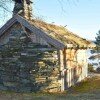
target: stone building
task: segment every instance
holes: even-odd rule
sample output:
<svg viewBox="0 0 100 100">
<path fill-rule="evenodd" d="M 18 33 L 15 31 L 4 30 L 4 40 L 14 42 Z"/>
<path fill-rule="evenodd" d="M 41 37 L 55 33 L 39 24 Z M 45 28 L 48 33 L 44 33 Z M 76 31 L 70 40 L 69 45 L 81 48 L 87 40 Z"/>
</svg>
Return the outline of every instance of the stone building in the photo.
<svg viewBox="0 0 100 100">
<path fill-rule="evenodd" d="M 15 0 L 15 5 L 13 13 L 13 17 L 0 29 L 0 90 L 8 90 L 20 92 L 42 91 L 56 92 L 63 91 L 67 89 L 71 86 L 81 81 L 85 78 L 86 78 L 88 73 L 87 66 L 88 62 L 87 61 L 87 49 L 95 47 L 95 44 L 87 40 L 82 38 L 75 34 L 71 32 L 67 29 L 62 26 L 58 26 L 53 24 L 49 24 L 40 20 L 36 19 L 32 19 L 32 5 L 31 7 L 32 2 L 29 0 L 20 0 L 24 2 L 17 2 L 17 0 Z"/>
</svg>

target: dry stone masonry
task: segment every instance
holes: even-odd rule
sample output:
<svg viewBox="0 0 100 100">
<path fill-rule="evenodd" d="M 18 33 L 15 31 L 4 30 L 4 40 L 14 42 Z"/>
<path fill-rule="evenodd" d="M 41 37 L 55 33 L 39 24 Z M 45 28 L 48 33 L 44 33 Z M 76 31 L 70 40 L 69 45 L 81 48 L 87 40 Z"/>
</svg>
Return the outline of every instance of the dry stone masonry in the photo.
<svg viewBox="0 0 100 100">
<path fill-rule="evenodd" d="M 10 36 L 9 41 L 7 44 L 0 46 L 0 90 L 9 90 L 18 92 L 22 92 L 39 91 L 52 91 L 53 89 L 56 91 L 60 91 L 60 86 L 58 82 L 59 74 L 59 70 L 57 58 L 57 53 L 56 49 L 52 48 L 50 48 L 46 45 L 41 45 L 37 43 L 32 43 L 30 39 L 27 35 L 23 30 L 24 29 L 20 28 L 17 30 L 12 30 Z"/>
</svg>

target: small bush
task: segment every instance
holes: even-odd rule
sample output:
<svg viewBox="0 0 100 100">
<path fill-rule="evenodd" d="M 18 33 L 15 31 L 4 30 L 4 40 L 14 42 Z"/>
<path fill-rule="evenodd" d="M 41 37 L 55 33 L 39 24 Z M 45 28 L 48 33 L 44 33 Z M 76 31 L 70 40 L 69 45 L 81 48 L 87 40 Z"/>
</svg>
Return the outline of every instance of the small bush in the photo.
<svg viewBox="0 0 100 100">
<path fill-rule="evenodd" d="M 100 68 L 99 66 L 96 70 L 97 73 L 100 73 Z"/>
<path fill-rule="evenodd" d="M 92 64 L 88 64 L 88 72 L 95 72 L 94 68 Z"/>
</svg>

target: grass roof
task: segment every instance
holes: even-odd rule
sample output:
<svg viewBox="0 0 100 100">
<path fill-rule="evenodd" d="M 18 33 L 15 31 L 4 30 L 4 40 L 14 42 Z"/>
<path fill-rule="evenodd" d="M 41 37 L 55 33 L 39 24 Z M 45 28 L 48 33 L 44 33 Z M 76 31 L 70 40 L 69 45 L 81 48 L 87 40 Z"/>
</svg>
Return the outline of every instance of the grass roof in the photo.
<svg viewBox="0 0 100 100">
<path fill-rule="evenodd" d="M 65 45 L 71 44 L 75 46 L 86 47 L 95 47 L 95 44 L 94 43 L 83 38 L 82 38 L 74 33 L 71 32 L 67 29 L 65 27 L 52 24 L 49 24 L 40 20 L 34 19 L 32 22 L 32 24 L 36 26 L 46 32 L 46 33 L 54 38 L 58 39 L 59 40 L 65 44 L 67 44 Z"/>
</svg>

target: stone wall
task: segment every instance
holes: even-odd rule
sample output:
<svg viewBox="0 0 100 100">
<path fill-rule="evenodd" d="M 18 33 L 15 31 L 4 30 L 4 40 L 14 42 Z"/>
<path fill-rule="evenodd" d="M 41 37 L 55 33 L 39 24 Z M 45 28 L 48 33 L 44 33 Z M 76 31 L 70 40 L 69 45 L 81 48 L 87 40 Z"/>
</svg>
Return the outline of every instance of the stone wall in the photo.
<svg viewBox="0 0 100 100">
<path fill-rule="evenodd" d="M 41 91 L 46 91 L 55 92 L 60 91 L 60 87 L 61 87 L 58 81 L 59 77 L 59 68 L 58 63 L 57 50 L 54 48 L 49 47 L 46 45 L 41 45 L 38 43 L 32 43 L 31 40 L 24 31 L 20 28 L 21 29 L 14 30 L 10 32 L 10 36 L 9 41 L 7 44 L 0 46 L 0 90 L 9 90 L 18 92 L 22 92 Z"/>
</svg>

